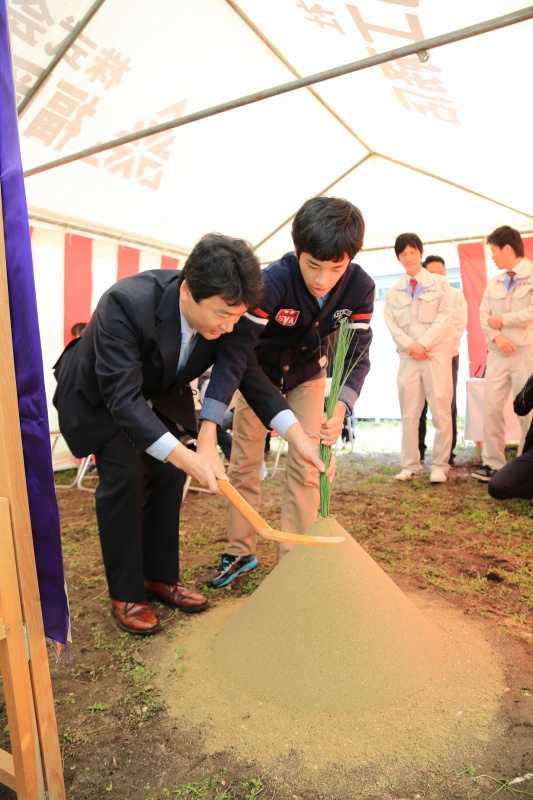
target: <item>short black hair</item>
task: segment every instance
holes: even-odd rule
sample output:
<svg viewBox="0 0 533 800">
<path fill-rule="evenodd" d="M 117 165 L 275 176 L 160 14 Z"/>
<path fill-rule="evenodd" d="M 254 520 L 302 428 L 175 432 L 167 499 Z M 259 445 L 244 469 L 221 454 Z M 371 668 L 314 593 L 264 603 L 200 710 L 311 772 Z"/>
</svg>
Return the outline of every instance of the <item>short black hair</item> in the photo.
<svg viewBox="0 0 533 800">
<path fill-rule="evenodd" d="M 352 260 L 363 246 L 365 227 L 364 219 L 361 211 L 346 199 L 323 196 L 315 196 L 306 201 L 296 213 L 292 226 L 292 236 L 295 252 L 298 257 L 303 252 L 308 253 L 318 260 L 339 262 L 347 256 Z"/>
<path fill-rule="evenodd" d="M 262 301 L 263 282 L 260 263 L 250 243 L 242 239 L 235 238 L 218 233 L 208 233 L 197 242 L 187 259 L 180 274 L 180 283 L 186 281 L 195 303 L 218 294 L 229 305 L 234 306 L 244 304 L 250 308 L 257 308 Z"/>
<path fill-rule="evenodd" d="M 515 229 L 509 226 L 501 226 L 494 230 L 487 238 L 487 243 L 502 248 L 507 244 L 511 246 L 515 253 L 516 257 L 524 258 L 524 245 L 520 233 Z"/>
<path fill-rule="evenodd" d="M 428 255 L 424 260 L 421 265 L 426 268 L 429 263 L 436 262 L 441 263 L 445 267 L 445 263 L 444 259 L 440 256 L 436 255 Z"/>
<path fill-rule="evenodd" d="M 418 235 L 412 232 L 401 233 L 397 238 L 394 245 L 395 253 L 397 257 L 404 251 L 406 247 L 410 246 L 418 250 L 421 254 L 424 248 L 421 240 Z"/>
</svg>

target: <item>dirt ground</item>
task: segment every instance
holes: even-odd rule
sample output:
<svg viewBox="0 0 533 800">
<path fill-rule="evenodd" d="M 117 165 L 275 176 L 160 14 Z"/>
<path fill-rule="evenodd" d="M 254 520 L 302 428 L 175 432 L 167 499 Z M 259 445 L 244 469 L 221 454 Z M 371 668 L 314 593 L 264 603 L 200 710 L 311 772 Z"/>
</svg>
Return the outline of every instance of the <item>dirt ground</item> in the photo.
<svg viewBox="0 0 533 800">
<path fill-rule="evenodd" d="M 278 730 L 299 726 L 302 711 L 278 703 L 266 717 L 255 713 L 253 693 L 242 705 L 242 696 L 207 668 L 209 636 L 267 577 L 277 562 L 277 545 L 263 540 L 258 544 L 259 567 L 222 590 L 206 590 L 205 583 L 225 548 L 223 501 L 218 498 L 191 490 L 183 505 L 181 540 L 182 580 L 208 594 L 212 608 L 195 618 L 156 605 L 164 630 L 152 638 L 135 638 L 121 632 L 111 617 L 98 544 L 93 494 L 76 490 L 58 490 L 62 523 L 64 555 L 72 618 L 71 663 L 50 661 L 68 800 L 156 800 L 200 797 L 209 800 L 418 800 L 488 800 L 533 795 L 533 557 L 531 545 L 532 506 L 522 500 L 496 504 L 469 474 L 475 462 L 475 448 L 460 447 L 457 467 L 446 484 L 432 486 L 425 478 L 401 485 L 391 479 L 398 467 L 398 427 L 359 425 L 354 451 L 339 451 L 339 468 L 333 491 L 332 514 L 415 605 L 455 632 L 457 647 L 442 677 L 451 691 L 415 702 L 397 703 L 389 714 L 372 714 L 372 737 L 364 744 L 356 741 L 364 717 L 358 718 L 348 740 L 342 713 L 334 709 L 312 719 L 316 724 L 276 755 Z M 274 527 L 278 524 L 283 471 L 265 481 L 263 514 Z M 444 718 L 460 704 L 466 709 L 470 703 L 472 725 L 447 729 Z M 6 714 L 0 695 L 0 746 L 9 749 Z M 410 724 L 414 706 L 422 710 L 427 726 Z M 317 752 L 332 751 L 330 758 L 309 760 L 315 742 Z M 320 574 L 309 574 L 319 596 L 324 591 Z M 0 786 L 0 800 L 16 797 L 12 791 Z M 264 652 L 265 665 L 274 661 L 272 653 Z M 384 746 L 393 737 L 398 747 Z"/>
</svg>

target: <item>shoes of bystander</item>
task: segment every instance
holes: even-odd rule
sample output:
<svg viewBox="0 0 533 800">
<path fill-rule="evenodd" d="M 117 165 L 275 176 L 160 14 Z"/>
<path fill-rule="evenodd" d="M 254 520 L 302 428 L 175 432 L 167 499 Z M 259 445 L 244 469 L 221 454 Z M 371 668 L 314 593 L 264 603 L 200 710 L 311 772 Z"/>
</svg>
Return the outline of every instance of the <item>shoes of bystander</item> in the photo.
<svg viewBox="0 0 533 800">
<path fill-rule="evenodd" d="M 474 472 L 471 473 L 471 476 L 478 480 L 483 482 L 487 482 L 495 475 L 496 471 L 487 465 L 484 465 Z"/>
<path fill-rule="evenodd" d="M 447 481 L 447 476 L 445 471 L 441 469 L 437 468 L 432 468 L 430 475 L 430 483 L 443 483 Z"/>
<path fill-rule="evenodd" d="M 393 476 L 394 479 L 400 481 L 405 481 L 410 480 L 419 476 L 420 472 L 415 471 L 407 469 L 402 469 L 399 473 Z"/>
</svg>

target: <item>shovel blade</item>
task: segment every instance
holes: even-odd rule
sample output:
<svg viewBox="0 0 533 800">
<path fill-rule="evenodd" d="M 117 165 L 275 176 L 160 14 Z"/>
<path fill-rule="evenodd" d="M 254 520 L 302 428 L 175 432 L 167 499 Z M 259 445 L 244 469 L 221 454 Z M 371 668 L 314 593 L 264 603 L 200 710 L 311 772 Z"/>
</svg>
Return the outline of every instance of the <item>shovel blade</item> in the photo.
<svg viewBox="0 0 533 800">
<path fill-rule="evenodd" d="M 344 536 L 318 536 L 303 534 L 298 534 L 286 532 L 270 528 L 257 531 L 263 538 L 270 539 L 274 541 L 291 543 L 296 545 L 319 546 L 326 546 L 339 544 L 346 540 Z"/>
</svg>

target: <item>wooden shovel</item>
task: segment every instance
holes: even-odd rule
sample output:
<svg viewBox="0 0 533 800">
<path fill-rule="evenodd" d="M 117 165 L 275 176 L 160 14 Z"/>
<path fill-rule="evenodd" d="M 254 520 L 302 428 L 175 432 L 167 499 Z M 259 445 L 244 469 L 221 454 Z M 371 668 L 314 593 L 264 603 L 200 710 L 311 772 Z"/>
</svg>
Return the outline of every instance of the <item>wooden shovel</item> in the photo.
<svg viewBox="0 0 533 800">
<path fill-rule="evenodd" d="M 228 481 L 219 479 L 218 484 L 221 491 L 226 497 L 262 537 L 268 539 L 281 542 L 289 542 L 295 544 L 319 546 L 324 546 L 336 544 L 343 542 L 346 537 L 340 536 L 317 536 L 291 533 L 273 529 L 253 508 L 237 490 L 230 485 Z"/>
</svg>

